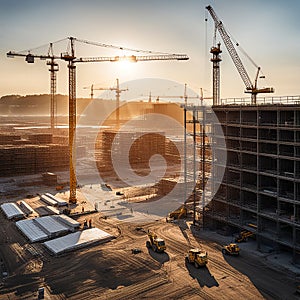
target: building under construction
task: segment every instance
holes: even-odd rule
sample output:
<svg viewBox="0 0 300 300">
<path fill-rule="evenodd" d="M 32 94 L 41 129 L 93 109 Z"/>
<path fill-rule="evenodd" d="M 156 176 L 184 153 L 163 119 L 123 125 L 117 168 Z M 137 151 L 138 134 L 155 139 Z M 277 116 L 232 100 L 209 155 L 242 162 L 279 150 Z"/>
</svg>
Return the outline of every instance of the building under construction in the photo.
<svg viewBox="0 0 300 300">
<path fill-rule="evenodd" d="M 68 162 L 69 158 L 68 153 L 68 147 L 67 143 L 64 143 L 64 137 L 62 138 L 63 142 L 59 141 L 59 136 L 53 137 L 52 133 L 30 133 L 26 130 L 22 130 L 17 133 L 1 133 L 0 138 L 0 160 L 1 164 L 0 166 L 1 176 L 16 176 L 26 174 L 35 174 L 41 172 L 64 170 L 66 170 L 68 166 Z"/>
<path fill-rule="evenodd" d="M 203 221 L 205 226 L 221 229 L 227 229 L 231 233 L 238 230 L 247 230 L 253 232 L 256 238 L 258 249 L 262 249 L 266 246 L 275 251 L 287 251 L 293 253 L 293 261 L 298 264 L 300 260 L 300 127 L 300 109 L 299 105 L 300 97 L 279 98 L 276 104 L 273 97 L 268 103 L 267 100 L 254 105 L 223 103 L 212 108 L 218 118 L 223 130 L 224 136 L 214 135 L 213 144 L 215 157 L 211 160 L 212 175 L 225 165 L 217 158 L 225 151 L 228 156 L 222 181 L 215 176 L 211 189 L 214 194 L 212 201 L 204 209 Z M 226 146 L 218 143 L 218 139 L 225 138 Z M 193 120 L 197 123 L 203 122 L 202 118 Z M 202 132 L 198 131 L 196 136 L 201 136 Z M 218 188 L 214 192 L 214 186 Z"/>
</svg>

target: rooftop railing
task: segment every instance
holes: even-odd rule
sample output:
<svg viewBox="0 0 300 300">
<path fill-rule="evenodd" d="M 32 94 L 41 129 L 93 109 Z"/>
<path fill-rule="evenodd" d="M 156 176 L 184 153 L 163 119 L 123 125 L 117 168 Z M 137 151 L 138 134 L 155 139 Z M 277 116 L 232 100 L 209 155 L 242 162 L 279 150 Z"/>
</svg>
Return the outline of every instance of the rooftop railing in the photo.
<svg viewBox="0 0 300 300">
<path fill-rule="evenodd" d="M 299 105 L 300 103 L 300 95 L 295 95 L 297 96 L 284 96 L 264 97 L 257 97 L 256 102 L 258 103 L 255 105 L 287 105 Z M 220 99 L 220 105 L 254 105 L 252 104 L 251 103 L 251 98 L 247 97 L 243 97 L 245 98 L 230 98 Z"/>
</svg>

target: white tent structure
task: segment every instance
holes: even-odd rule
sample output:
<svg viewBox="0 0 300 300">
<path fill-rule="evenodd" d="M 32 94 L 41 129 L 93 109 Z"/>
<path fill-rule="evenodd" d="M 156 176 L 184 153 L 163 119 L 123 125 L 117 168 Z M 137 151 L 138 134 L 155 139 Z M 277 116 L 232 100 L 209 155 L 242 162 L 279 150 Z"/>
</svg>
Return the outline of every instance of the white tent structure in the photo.
<svg viewBox="0 0 300 300">
<path fill-rule="evenodd" d="M 17 228 L 32 242 L 43 241 L 66 233 L 71 231 L 72 232 L 80 227 L 80 223 L 67 216 L 63 215 L 55 215 L 53 216 L 46 216 L 38 218 L 18 221 L 16 223 Z"/>
<path fill-rule="evenodd" d="M 77 221 L 66 215 L 62 214 L 58 216 L 52 216 L 52 218 L 54 218 L 59 222 L 63 224 L 68 226 L 73 231 L 74 231 L 80 227 L 80 223 Z"/>
<path fill-rule="evenodd" d="M 60 235 L 69 231 L 69 228 L 56 220 L 53 216 L 45 216 L 43 217 L 42 217 L 34 219 L 35 223 L 46 233 L 48 234 L 49 238 L 54 237 Z"/>
<path fill-rule="evenodd" d="M 45 195 L 41 195 L 43 196 L 40 196 L 40 200 L 41 200 L 48 205 L 55 206 L 57 206 L 57 202 L 51 198 Z"/>
<path fill-rule="evenodd" d="M 6 215 L 7 219 L 19 219 L 24 218 L 25 214 L 24 213 L 19 207 L 17 204 L 13 203 L 5 203 L 1 205 L 1 208 L 5 215 Z"/>
<path fill-rule="evenodd" d="M 57 206 L 64 206 L 68 205 L 68 202 L 58 197 L 51 194 L 51 193 L 47 193 L 44 195 L 51 199 L 55 201 L 57 204 Z"/>
<path fill-rule="evenodd" d="M 43 231 L 34 221 L 36 219 L 31 219 L 33 220 L 21 220 L 17 222 L 16 223 L 17 228 L 31 241 L 29 242 L 34 242 L 43 241 L 48 239 L 48 234 Z"/>
<path fill-rule="evenodd" d="M 49 249 L 54 255 L 58 255 L 68 251 L 72 251 L 97 243 L 103 243 L 109 241 L 115 237 L 106 232 L 100 229 L 96 228 L 92 228 L 81 231 L 75 232 L 65 236 L 48 241 L 44 243 L 45 247 Z"/>
</svg>

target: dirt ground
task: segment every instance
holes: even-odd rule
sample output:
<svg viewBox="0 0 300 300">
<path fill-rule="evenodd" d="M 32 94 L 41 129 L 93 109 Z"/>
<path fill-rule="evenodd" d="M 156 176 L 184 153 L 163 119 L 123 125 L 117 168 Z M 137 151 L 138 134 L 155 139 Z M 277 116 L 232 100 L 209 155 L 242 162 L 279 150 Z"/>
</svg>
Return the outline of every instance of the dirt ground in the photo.
<svg viewBox="0 0 300 300">
<path fill-rule="evenodd" d="M 13 222 L 5 219 L 1 212 L 0 219 L 0 257 L 9 276 L 0 280 L 0 299 L 37 299 L 37 291 L 39 287 L 45 287 L 45 299 L 188 299 L 297 299 L 295 292 L 296 278 L 293 274 L 268 265 L 261 257 L 244 252 L 238 257 L 223 256 L 220 244 L 214 240 L 214 233 L 208 238 L 206 233 L 191 226 L 189 222 L 182 220 L 178 223 L 167 223 L 163 220 L 148 223 L 132 224 L 118 221 L 112 218 L 103 219 L 100 213 L 91 214 L 92 224 L 116 236 L 111 242 L 90 247 L 56 257 L 51 256 L 41 243 L 30 244 L 19 232 Z M 198 269 L 184 261 L 184 254 L 191 247 L 202 247 L 208 252 L 209 260 L 207 267 Z M 166 252 L 162 254 L 156 253 L 146 248 L 147 232 L 148 228 L 154 231 L 165 240 L 167 247 Z M 143 252 L 136 254 L 132 253 L 132 248 L 139 248 Z M 78 219 L 83 222 L 84 215 Z"/>
<path fill-rule="evenodd" d="M 0 211 L 0 299 L 37 299 L 39 286 L 45 288 L 45 299 L 144 299 L 299 299 L 295 293 L 296 287 L 300 280 L 295 274 L 269 263 L 261 256 L 253 254 L 253 251 L 242 250 L 239 257 L 224 256 L 221 251 L 223 241 L 217 233 L 203 230 L 192 226 L 190 220 L 182 220 L 176 223 L 166 223 L 165 219 L 149 221 L 150 217 L 146 215 L 137 215 L 134 223 L 126 222 L 119 218 L 109 217 L 104 219 L 101 212 L 80 216 L 76 219 L 82 223 L 87 218 L 92 220 L 92 225 L 106 231 L 116 237 L 111 242 L 96 245 L 55 257 L 51 255 L 41 243 L 30 244 L 17 229 L 14 221 L 8 221 Z M 6 179 L 1 181 L 1 203 L 8 200 L 14 202 L 23 198 L 36 209 L 42 205 L 37 194 L 37 184 L 33 184 L 35 177 L 22 177 L 23 190 L 16 191 L 17 179 Z M 187 250 L 193 247 L 200 247 L 208 252 L 209 260 L 207 267 L 198 269 L 186 263 L 184 257 Z M 167 248 L 166 253 L 158 254 L 146 248 L 147 234 L 149 228 L 165 240 Z M 78 213 L 85 207 L 85 212 L 94 207 L 80 199 L 78 207 Z M 39 184 L 39 193 L 51 192 L 55 194 L 55 190 Z M 87 191 L 99 193 L 101 184 L 96 187 L 88 184 Z M 61 198 L 68 198 L 68 191 L 60 193 Z M 134 248 L 142 249 L 142 253 L 132 254 Z M 2 276 L 6 271 L 9 276 Z"/>
</svg>

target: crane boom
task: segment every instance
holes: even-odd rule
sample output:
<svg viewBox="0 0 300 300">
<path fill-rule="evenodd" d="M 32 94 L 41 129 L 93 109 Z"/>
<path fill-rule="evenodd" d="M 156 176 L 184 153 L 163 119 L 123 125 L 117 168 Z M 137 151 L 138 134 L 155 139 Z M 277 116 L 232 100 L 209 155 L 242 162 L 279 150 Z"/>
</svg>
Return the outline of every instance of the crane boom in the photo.
<svg viewBox="0 0 300 300">
<path fill-rule="evenodd" d="M 247 90 L 251 90 L 252 88 L 252 84 L 249 76 L 246 70 L 243 65 L 241 60 L 237 53 L 235 48 L 229 36 L 224 27 L 222 22 L 220 21 L 215 12 L 211 6 L 207 6 L 206 8 L 209 12 L 213 19 L 215 23 L 215 26 L 218 30 L 230 55 L 242 79 L 245 85 Z"/>
<path fill-rule="evenodd" d="M 60 56 L 48 55 L 36 55 L 29 53 L 27 54 L 19 53 L 12 51 L 8 51 L 6 55 L 10 58 L 14 58 L 16 56 L 25 57 L 25 60 L 29 63 L 34 63 L 34 58 L 38 58 L 42 60 L 51 59 L 51 58 L 56 59 L 61 59 L 61 57 Z"/>
<path fill-rule="evenodd" d="M 29 52 L 25 54 L 13 52 L 11 51 L 7 53 L 7 57 L 23 56 L 28 63 L 34 63 L 34 59 L 37 58 L 44 60 L 49 59 L 58 59 L 66 61 L 68 63 L 69 75 L 69 147 L 70 169 L 70 191 L 69 202 L 74 204 L 77 202 L 76 195 L 76 188 L 77 184 L 76 177 L 76 164 L 75 166 L 76 158 L 74 148 L 74 143 L 76 140 L 76 116 L 77 118 L 76 109 L 76 63 L 103 62 L 116 62 L 124 60 L 133 62 L 144 61 L 176 60 L 189 60 L 188 56 L 184 54 L 168 54 L 166 53 L 153 55 L 135 56 L 136 55 L 124 56 L 98 57 L 93 57 L 77 58 L 75 55 L 75 47 L 74 43 L 77 39 L 73 37 L 69 37 L 70 45 L 70 51 L 61 54 L 61 56 L 47 55 L 34 55 Z M 119 83 L 117 79 L 117 88 L 110 88 L 116 91 L 117 97 L 117 111 L 116 109 L 117 124 L 119 119 L 119 101 L 121 89 L 119 87 Z M 112 48 L 125 49 L 125 48 L 97 43 L 99 45 Z M 144 51 L 138 50 L 138 52 L 151 52 L 149 51 Z M 91 42 L 83 41 L 83 42 L 91 44 Z"/>
<path fill-rule="evenodd" d="M 156 55 L 138 56 L 134 55 L 126 56 L 121 56 L 101 57 L 94 57 L 78 58 L 74 59 L 74 62 L 86 62 L 109 62 L 128 61 L 133 62 L 146 61 L 150 61 L 171 60 L 188 60 L 189 58 L 187 55 L 183 54 L 171 54 L 167 55 Z"/>
<path fill-rule="evenodd" d="M 215 23 L 215 27 L 218 31 L 223 40 L 226 47 L 244 83 L 246 87 L 246 93 L 251 93 L 251 100 L 252 104 L 256 104 L 256 97 L 258 93 L 273 93 L 274 89 L 270 87 L 264 88 L 260 88 L 262 89 L 257 88 L 257 79 L 260 71 L 260 67 L 258 67 L 256 77 L 253 84 L 248 74 L 229 36 L 224 27 L 222 22 L 220 21 L 212 7 L 210 5 L 206 7 Z"/>
</svg>

